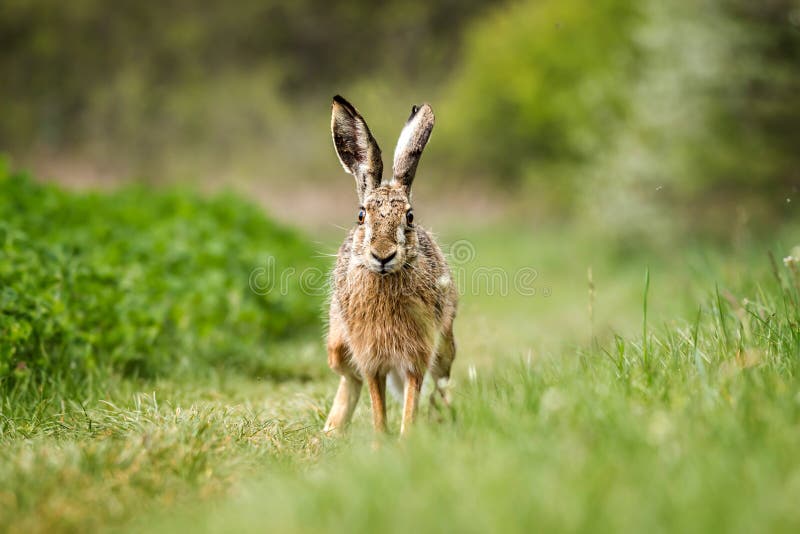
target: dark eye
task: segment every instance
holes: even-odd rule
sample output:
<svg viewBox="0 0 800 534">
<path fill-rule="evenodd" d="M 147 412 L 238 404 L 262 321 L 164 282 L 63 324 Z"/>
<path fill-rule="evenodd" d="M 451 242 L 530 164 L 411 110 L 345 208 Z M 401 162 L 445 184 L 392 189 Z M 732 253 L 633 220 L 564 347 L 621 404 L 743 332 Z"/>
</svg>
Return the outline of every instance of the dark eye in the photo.
<svg viewBox="0 0 800 534">
<path fill-rule="evenodd" d="M 409 210 L 406 214 L 406 221 L 409 226 L 413 224 L 414 218 L 413 211 Z"/>
<path fill-rule="evenodd" d="M 365 219 L 366 213 L 364 208 L 361 208 L 358 213 L 357 219 L 359 224 L 363 224 Z"/>
</svg>

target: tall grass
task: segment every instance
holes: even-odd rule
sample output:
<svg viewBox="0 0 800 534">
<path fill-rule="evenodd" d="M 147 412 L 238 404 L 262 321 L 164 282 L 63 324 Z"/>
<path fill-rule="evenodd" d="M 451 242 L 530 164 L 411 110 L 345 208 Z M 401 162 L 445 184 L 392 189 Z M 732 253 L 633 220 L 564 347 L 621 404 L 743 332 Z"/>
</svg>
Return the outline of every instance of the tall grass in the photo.
<svg viewBox="0 0 800 534">
<path fill-rule="evenodd" d="M 369 451 L 369 426 L 365 418 L 334 454 L 321 454 L 306 462 L 307 469 L 267 470 L 260 481 L 246 486 L 239 495 L 211 511 L 190 507 L 181 515 L 162 519 L 159 525 L 163 530 L 198 529 L 202 532 L 315 531 L 391 532 L 586 531 L 716 532 L 795 531 L 800 525 L 800 461 L 795 453 L 800 445 L 800 341 L 798 333 L 798 277 L 783 269 L 778 280 L 764 280 L 754 292 L 730 297 L 730 306 L 719 308 L 718 291 L 711 291 L 697 318 L 644 330 L 642 339 L 617 338 L 604 352 L 585 359 L 569 357 L 505 364 L 456 389 L 457 421 L 418 427 L 408 442 L 386 442 L 378 452 Z M 717 313 L 722 309 L 730 328 L 727 333 Z"/>
<path fill-rule="evenodd" d="M 398 405 L 389 406 L 391 434 L 374 451 L 368 404 L 363 399 L 349 433 L 339 440 L 320 433 L 337 378 L 327 371 L 317 315 L 321 302 L 298 289 L 262 297 L 245 290 L 250 267 L 264 251 L 297 263 L 317 264 L 305 239 L 268 221 L 253 207 L 236 199 L 131 190 L 113 194 L 73 195 L 17 176 L 0 179 L 0 304 L 2 361 L 0 417 L 0 529 L 15 532 L 114 531 L 410 531 L 796 531 L 800 526 L 800 462 L 794 452 L 800 448 L 800 281 L 797 254 L 769 263 L 755 242 L 734 253 L 708 247 L 695 267 L 691 253 L 616 252 L 590 244 L 586 236 L 558 233 L 533 240 L 515 224 L 475 233 L 473 262 L 459 265 L 467 278 L 478 264 L 509 269 L 534 264 L 540 271 L 536 296 L 465 293 L 455 329 L 459 346 L 453 385 L 455 416 L 451 421 L 426 410 L 408 440 L 397 442 Z M 584 267 L 591 261 L 589 317 L 575 311 L 585 305 Z M 566 240 L 576 251 L 564 258 Z M 692 290 L 702 283 L 702 299 Z"/>
</svg>

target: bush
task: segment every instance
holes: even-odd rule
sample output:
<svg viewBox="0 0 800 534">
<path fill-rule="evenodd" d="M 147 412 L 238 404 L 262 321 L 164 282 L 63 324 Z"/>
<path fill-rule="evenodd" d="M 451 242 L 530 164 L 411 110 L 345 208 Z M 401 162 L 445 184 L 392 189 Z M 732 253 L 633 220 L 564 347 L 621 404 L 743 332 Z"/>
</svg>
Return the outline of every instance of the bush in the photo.
<svg viewBox="0 0 800 534">
<path fill-rule="evenodd" d="M 630 34 L 638 16 L 634 3 L 627 0 L 605 0 L 589 3 L 574 0 L 562 1 L 525 1 L 499 10 L 467 33 L 463 63 L 452 84 L 443 122 L 444 136 L 461 162 L 505 180 L 519 179 L 529 168 L 584 161 L 606 145 L 616 124 L 626 111 L 625 83 L 632 75 L 635 53 Z"/>
<path fill-rule="evenodd" d="M 275 258 L 277 269 L 293 266 L 298 274 L 305 267 L 322 268 L 304 239 L 266 219 L 258 207 L 228 195 L 208 199 L 178 191 L 154 193 L 138 186 L 107 194 L 76 194 L 38 183 L 23 175 L 0 172 L 0 389 L 10 388 L 22 379 L 89 379 L 97 372 L 118 372 L 128 376 L 154 377 L 177 371 L 205 369 L 210 366 L 233 365 L 252 372 L 262 369 L 269 357 L 269 346 L 301 330 L 319 327 L 320 298 L 301 292 L 298 277 L 291 278 L 285 291 L 273 290 L 261 296 L 249 288 L 249 277 L 254 269 L 266 266 L 268 257 Z"/>
</svg>

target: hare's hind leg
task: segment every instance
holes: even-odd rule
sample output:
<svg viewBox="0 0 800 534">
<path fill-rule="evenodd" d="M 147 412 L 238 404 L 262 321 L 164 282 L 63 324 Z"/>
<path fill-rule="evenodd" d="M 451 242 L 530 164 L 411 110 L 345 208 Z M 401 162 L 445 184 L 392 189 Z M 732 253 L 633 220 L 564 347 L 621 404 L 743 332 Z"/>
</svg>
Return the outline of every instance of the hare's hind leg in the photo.
<svg viewBox="0 0 800 534">
<path fill-rule="evenodd" d="M 323 431 L 328 433 L 345 428 L 351 419 L 359 398 L 362 384 L 359 374 L 350 361 L 350 352 L 345 342 L 342 330 L 337 316 L 331 313 L 328 341 L 328 362 L 331 369 L 341 376 L 338 388 L 329 414 L 324 427 Z"/>
<path fill-rule="evenodd" d="M 431 367 L 430 372 L 433 384 L 433 389 L 430 396 L 430 400 L 431 408 L 438 409 L 438 399 L 441 399 L 445 406 L 450 407 L 451 401 L 448 389 L 451 369 L 456 353 L 455 343 L 452 326 L 446 330 L 441 339 L 438 347 L 435 359 Z"/>
</svg>

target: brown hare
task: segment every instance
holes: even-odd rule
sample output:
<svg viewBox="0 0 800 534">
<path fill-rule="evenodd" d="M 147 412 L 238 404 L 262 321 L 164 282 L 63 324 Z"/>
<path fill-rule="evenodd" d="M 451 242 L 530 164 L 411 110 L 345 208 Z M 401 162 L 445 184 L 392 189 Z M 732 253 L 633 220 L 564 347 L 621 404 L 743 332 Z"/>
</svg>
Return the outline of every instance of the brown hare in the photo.
<svg viewBox="0 0 800 534">
<path fill-rule="evenodd" d="M 383 179 L 381 152 L 365 121 L 353 106 L 339 95 L 332 102 L 332 132 L 335 149 L 344 169 L 355 177 L 359 202 L 357 221 L 340 247 L 333 274 L 327 345 L 329 367 L 342 377 L 323 431 L 330 432 L 348 425 L 357 403 L 364 380 L 367 384 L 372 405 L 373 423 L 376 431 L 386 431 L 386 383 L 402 384 L 403 408 L 400 434 L 406 433 L 415 416 L 424 377 L 427 371 L 433 383 L 431 402 L 438 396 L 449 405 L 446 388 L 455 354 L 453 330 L 458 294 L 445 258 L 431 235 L 415 222 L 411 202 L 411 187 L 420 157 L 434 126 L 434 115 L 430 105 L 414 106 L 395 149 L 391 179 Z"/>
</svg>

